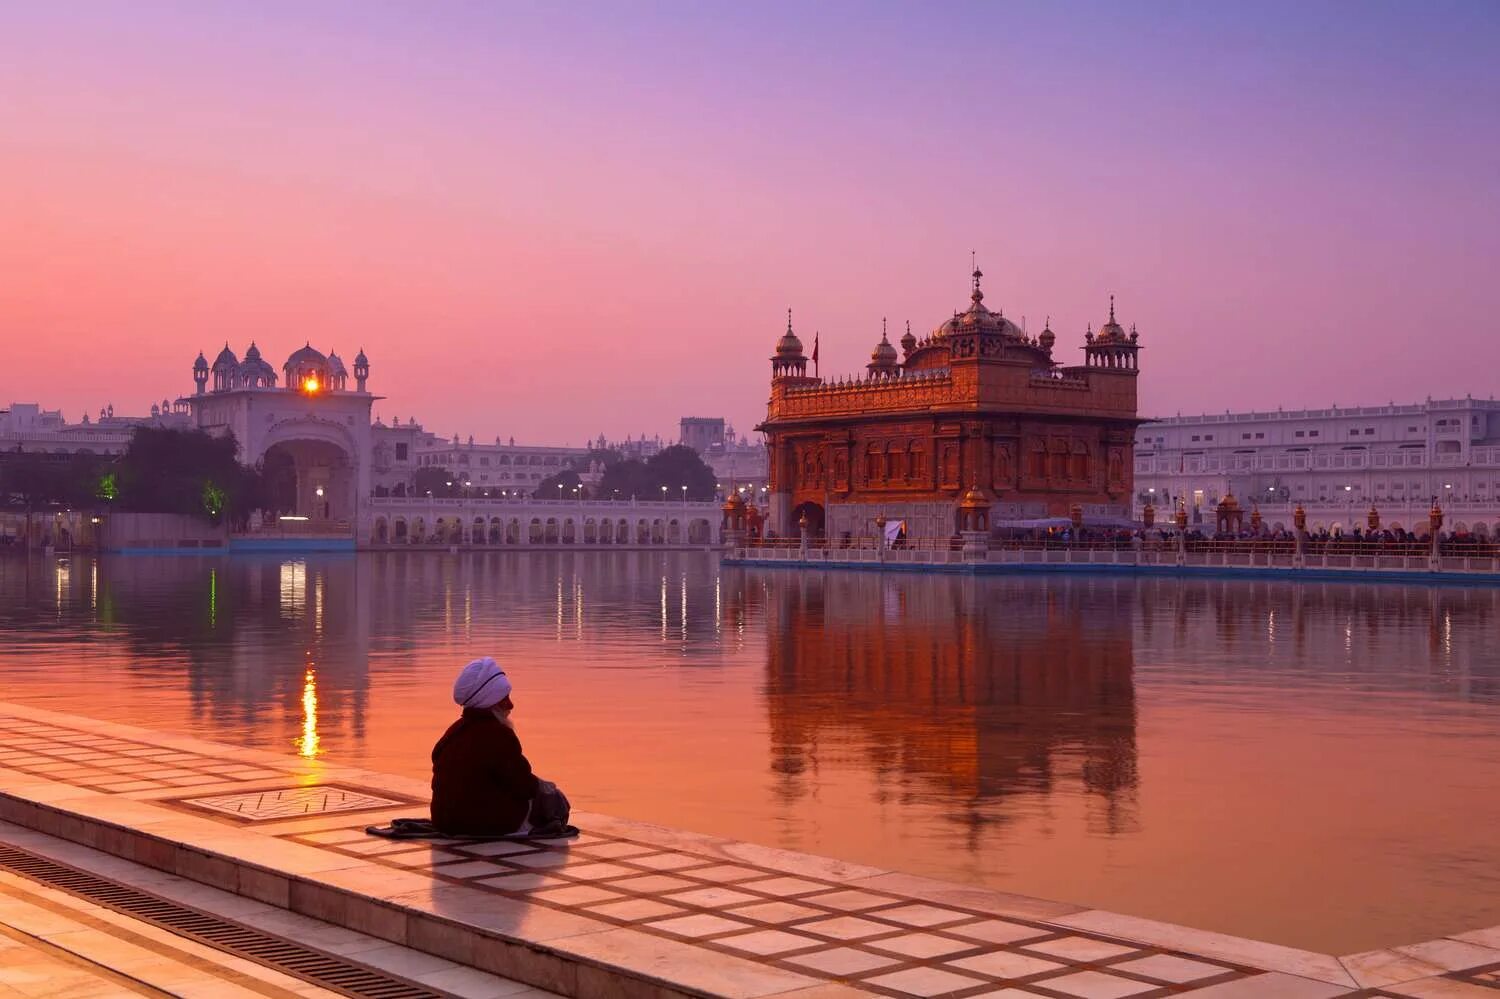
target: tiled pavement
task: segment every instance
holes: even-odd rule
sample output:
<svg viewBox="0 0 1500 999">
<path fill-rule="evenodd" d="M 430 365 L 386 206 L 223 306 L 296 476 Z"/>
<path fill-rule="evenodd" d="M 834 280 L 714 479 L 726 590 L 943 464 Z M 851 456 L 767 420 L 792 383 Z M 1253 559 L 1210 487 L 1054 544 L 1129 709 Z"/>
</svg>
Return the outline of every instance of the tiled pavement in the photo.
<svg viewBox="0 0 1500 999">
<path fill-rule="evenodd" d="M 1343 959 L 1043 900 L 1030 899 L 595 815 L 575 816 L 585 835 L 567 842 L 391 842 L 364 835 L 365 825 L 401 814 L 425 814 L 421 783 L 0 704 L 0 806 L 7 795 L 79 818 L 131 826 L 246 864 L 283 856 L 294 886 L 307 880 L 401 910 L 401 933 L 422 939 L 424 919 L 458 921 L 484 936 L 464 952 L 480 967 L 508 941 L 586 969 L 572 974 L 522 955 L 493 970 L 568 993 L 619 994 L 632 981 L 666 989 L 639 994 L 798 995 L 809 999 L 861 995 L 1083 999 L 1268 996 L 1495 996 L 1500 987 L 1500 928 Z M 11 808 L 0 814 L 22 822 L 38 813 Z M 432 947 L 457 947 L 433 934 Z M 335 907 L 353 919 L 357 905 Z M 199 858 L 190 863 L 225 873 Z"/>
</svg>

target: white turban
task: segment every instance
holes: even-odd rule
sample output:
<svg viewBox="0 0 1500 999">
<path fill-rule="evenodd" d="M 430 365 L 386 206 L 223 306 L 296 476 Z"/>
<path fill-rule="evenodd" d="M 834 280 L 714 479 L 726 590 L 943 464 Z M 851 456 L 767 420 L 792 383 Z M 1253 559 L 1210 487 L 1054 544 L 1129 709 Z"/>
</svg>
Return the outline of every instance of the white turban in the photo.
<svg viewBox="0 0 1500 999">
<path fill-rule="evenodd" d="M 453 697 L 456 703 L 465 708 L 490 709 L 510 695 L 512 684 L 493 658 L 483 657 L 467 664 L 456 679 L 453 690 Z"/>
</svg>

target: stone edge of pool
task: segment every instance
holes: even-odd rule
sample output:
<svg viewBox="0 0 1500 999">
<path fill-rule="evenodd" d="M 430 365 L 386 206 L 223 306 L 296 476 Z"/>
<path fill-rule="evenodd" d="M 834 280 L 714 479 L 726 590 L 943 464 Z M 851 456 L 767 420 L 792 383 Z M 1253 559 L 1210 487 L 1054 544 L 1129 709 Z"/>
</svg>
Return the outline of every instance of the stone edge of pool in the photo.
<svg viewBox="0 0 1500 999">
<path fill-rule="evenodd" d="M 781 996 L 816 999 L 858 995 L 971 995 L 1007 985 L 1087 989 L 1109 979 L 1142 995 L 1178 994 L 1195 979 L 1170 977 L 1169 967 L 1199 978 L 1203 995 L 1430 995 L 1494 985 L 1500 977 L 1500 925 L 1415 944 L 1339 957 L 1045 899 L 1032 898 L 603 815 L 578 812 L 581 840 L 485 854 L 466 844 L 391 844 L 362 834 L 364 824 L 425 812 L 428 789 L 423 781 L 0 702 L 0 820 L 567 995 L 587 996 Z"/>
</svg>

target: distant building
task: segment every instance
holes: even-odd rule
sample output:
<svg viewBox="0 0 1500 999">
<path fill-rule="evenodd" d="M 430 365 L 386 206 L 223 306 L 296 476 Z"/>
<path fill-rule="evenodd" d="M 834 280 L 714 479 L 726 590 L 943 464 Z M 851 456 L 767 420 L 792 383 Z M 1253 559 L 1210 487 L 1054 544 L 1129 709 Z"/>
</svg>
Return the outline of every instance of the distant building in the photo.
<svg viewBox="0 0 1500 999">
<path fill-rule="evenodd" d="M 389 462 L 394 478 L 383 485 L 393 488 L 395 482 L 407 480 L 417 467 L 440 467 L 450 472 L 458 482 L 482 494 L 521 493 L 529 495 L 541 481 L 569 468 L 577 468 L 585 482 L 592 481 L 587 464 L 589 448 L 517 445 L 513 438 L 505 444 L 497 436 L 493 443 L 476 442 L 472 435 L 462 442 L 456 433 L 450 440 L 423 431 L 413 420 L 408 426 L 387 431 L 377 422 L 377 443 L 389 440 L 393 455 L 399 455 L 402 449 L 397 437 L 415 431 L 406 442 L 410 465 L 398 460 Z"/>
<path fill-rule="evenodd" d="M 1116 322 L 1112 300 L 1107 323 L 1083 336 L 1084 364 L 1064 366 L 1054 359 L 1050 323 L 1035 337 L 984 304 L 978 268 L 972 274 L 971 305 L 920 340 L 907 329 L 900 356 L 884 332 L 862 376 L 826 380 L 806 373 L 807 358 L 790 322 L 774 350 L 768 417 L 762 425 L 769 451 L 770 529 L 780 536 L 794 536 L 804 515 L 815 534 L 869 536 L 877 518 L 904 519 L 912 537 L 948 537 L 956 531 L 958 499 L 993 523 L 1025 523 L 1071 516 L 1076 505 L 1086 522 L 1116 523 L 1129 516 L 1133 496 L 1132 459 L 1136 428 L 1138 336 Z"/>
<path fill-rule="evenodd" d="M 733 426 L 723 418 L 683 417 L 680 422 L 682 444 L 693 448 L 715 474 L 721 495 L 732 488 L 741 488 L 758 499 L 762 499 L 768 485 L 766 451 L 763 444 L 751 442 L 743 436 L 737 436 Z"/>
<path fill-rule="evenodd" d="M 1463 399 L 1386 406 L 1179 416 L 1155 420 L 1140 427 L 1135 440 L 1135 503 L 1138 511 L 1151 502 L 1162 521 L 1183 504 L 1192 523 L 1214 523 L 1214 508 L 1223 496 L 1233 494 L 1242 506 L 1259 505 L 1268 525 L 1290 526 L 1290 510 L 1300 502 L 1308 512 L 1310 529 L 1364 526 L 1372 505 L 1387 523 L 1410 528 L 1424 519 L 1434 496 L 1446 510 L 1449 527 L 1500 522 L 1500 402 Z"/>
<path fill-rule="evenodd" d="M 722 448 L 725 442 L 726 421 L 724 418 L 682 417 L 680 421 L 680 443 L 693 449 L 701 455 L 707 453 L 710 448 L 717 446 Z"/>
<path fill-rule="evenodd" d="M 37 403 L 14 403 L 7 409 L 0 410 L 0 451 L 22 450 L 27 452 L 60 456 L 74 454 L 116 456 L 124 453 L 136 428 L 140 426 L 163 426 L 186 427 L 191 425 L 191 416 L 185 404 L 164 402 L 150 406 L 149 416 L 116 416 L 112 404 L 101 408 L 98 421 L 94 421 L 86 414 L 80 422 L 68 423 L 60 410 L 45 410 Z"/>
</svg>

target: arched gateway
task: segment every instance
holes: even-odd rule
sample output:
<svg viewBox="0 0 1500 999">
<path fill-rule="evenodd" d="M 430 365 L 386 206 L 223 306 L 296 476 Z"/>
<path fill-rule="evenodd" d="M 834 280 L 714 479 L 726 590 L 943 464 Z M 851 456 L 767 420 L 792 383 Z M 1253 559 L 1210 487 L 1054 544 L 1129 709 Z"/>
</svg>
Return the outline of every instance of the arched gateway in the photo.
<svg viewBox="0 0 1500 999">
<path fill-rule="evenodd" d="M 253 343 L 240 363 L 226 344 L 211 367 L 201 353 L 194 365 L 195 394 L 187 398 L 197 427 L 211 433 L 234 433 L 243 464 L 259 466 L 265 471 L 275 523 L 285 529 L 355 538 L 369 530 L 366 498 L 370 495 L 371 409 L 377 398 L 366 390 L 370 365 L 362 350 L 353 360 L 354 389 L 348 388 L 349 372 L 336 353 L 325 355 L 308 345 L 294 352 L 283 367 L 282 383 Z"/>
</svg>

